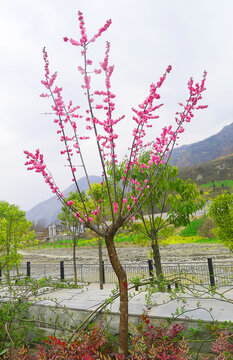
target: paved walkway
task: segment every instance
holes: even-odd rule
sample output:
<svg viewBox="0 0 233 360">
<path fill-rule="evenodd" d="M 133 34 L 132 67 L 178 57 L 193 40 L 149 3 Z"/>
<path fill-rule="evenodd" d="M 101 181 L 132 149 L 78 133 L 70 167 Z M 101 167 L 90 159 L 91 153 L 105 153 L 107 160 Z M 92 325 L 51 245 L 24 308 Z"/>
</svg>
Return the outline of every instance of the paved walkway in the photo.
<svg viewBox="0 0 233 360">
<path fill-rule="evenodd" d="M 149 315 L 156 318 L 165 318 L 172 317 L 172 314 L 177 314 L 177 319 L 183 319 L 187 318 L 195 320 L 201 319 L 205 321 L 233 321 L 233 288 L 226 287 L 216 290 L 218 294 L 212 295 L 209 293 L 203 292 L 203 288 L 200 287 L 192 293 L 188 291 L 174 295 L 170 293 L 163 293 L 157 292 L 152 295 L 151 299 L 152 303 L 149 311 Z M 62 289 L 54 291 L 44 295 L 42 300 L 37 299 L 37 303 L 40 304 L 53 306 L 55 297 L 57 303 L 70 309 L 75 310 L 87 310 L 91 311 L 97 309 L 106 299 L 110 297 L 114 286 L 110 284 L 104 285 L 104 289 L 100 290 L 98 284 L 92 284 L 80 289 Z M 146 308 L 146 302 L 145 298 L 146 292 L 139 292 L 131 290 L 131 296 L 129 303 L 129 315 L 141 315 Z M 112 313 L 119 313 L 119 297 L 114 302 L 107 307 Z M 186 298 L 186 302 L 181 301 Z"/>
</svg>

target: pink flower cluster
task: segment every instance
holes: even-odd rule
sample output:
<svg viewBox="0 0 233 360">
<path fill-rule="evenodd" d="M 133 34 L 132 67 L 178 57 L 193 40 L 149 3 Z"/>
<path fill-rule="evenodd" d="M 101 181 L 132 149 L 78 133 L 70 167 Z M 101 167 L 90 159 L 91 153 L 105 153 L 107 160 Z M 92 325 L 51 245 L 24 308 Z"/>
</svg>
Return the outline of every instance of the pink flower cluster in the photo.
<svg viewBox="0 0 233 360">
<path fill-rule="evenodd" d="M 86 131 L 94 134 L 101 162 L 104 181 L 107 185 L 109 180 L 106 170 L 107 166 L 111 166 L 113 177 L 113 187 L 116 187 L 118 181 L 115 175 L 117 159 L 116 142 L 118 135 L 115 130 L 116 126 L 126 116 L 115 117 L 115 95 L 111 90 L 111 78 L 115 67 L 109 64 L 110 43 L 107 41 L 104 59 L 99 63 L 100 68 L 95 68 L 92 61 L 88 56 L 88 46 L 104 33 L 111 24 L 111 20 L 107 21 L 90 40 L 86 32 L 85 24 L 82 12 L 78 11 L 79 26 L 81 35 L 79 40 L 64 37 L 65 42 L 69 41 L 72 45 L 81 47 L 81 52 L 84 64 L 77 67 L 83 79 L 82 86 L 88 102 L 88 109 L 81 113 L 80 106 L 73 106 L 72 101 L 66 105 L 62 95 L 63 89 L 55 84 L 58 73 L 50 74 L 49 64 L 47 52 L 43 48 L 43 54 L 45 74 L 44 78 L 41 82 L 47 91 L 41 94 L 41 97 L 49 97 L 53 102 L 51 108 L 55 115 L 54 122 L 57 127 L 57 133 L 62 144 L 61 156 L 65 155 L 72 175 L 72 180 L 77 184 L 77 168 L 73 159 L 77 154 L 87 177 L 85 165 L 81 151 L 80 141 L 90 139 L 85 134 L 80 136 L 78 124 L 80 120 L 86 121 Z M 136 108 L 132 108 L 135 126 L 132 133 L 132 143 L 129 154 L 123 170 L 121 194 L 120 198 L 115 190 L 112 200 L 111 190 L 108 191 L 109 202 L 113 219 L 123 213 L 127 221 L 134 221 L 135 210 L 140 204 L 140 198 L 147 195 L 151 190 L 150 181 L 155 172 L 156 166 L 165 163 L 169 152 L 176 143 L 180 135 L 184 130 L 184 124 L 190 122 L 194 114 L 194 110 L 203 109 L 208 106 L 199 104 L 204 90 L 207 73 L 205 71 L 201 83 L 194 84 L 192 77 L 188 83 L 189 96 L 185 104 L 179 103 L 182 108 L 175 116 L 176 128 L 169 126 L 162 129 L 162 134 L 152 142 L 145 142 L 148 129 L 152 128 L 154 120 L 159 118 L 158 111 L 163 104 L 160 100 L 159 90 L 173 68 L 169 65 L 164 73 L 155 84 L 151 84 L 146 98 Z M 26 157 L 31 160 L 26 162 L 28 169 L 41 173 L 53 192 L 61 199 L 62 195 L 51 177 L 46 170 L 42 154 L 37 150 L 35 154 L 25 151 Z M 101 215 L 100 207 L 96 203 L 96 209 L 91 211 L 84 210 L 85 216 L 77 210 L 74 215 L 80 222 L 84 222 L 91 227 L 90 223 L 94 220 L 94 216 Z M 100 74 L 104 76 L 105 86 L 103 90 L 92 89 L 94 83 L 92 77 Z M 150 148 L 149 158 L 144 164 L 138 163 L 141 149 Z M 134 174 L 135 167 L 142 173 L 147 170 L 147 178 L 140 182 Z M 72 209 L 74 204 L 71 200 L 65 203 Z"/>
<path fill-rule="evenodd" d="M 103 27 L 101 27 L 95 35 L 89 40 L 88 40 L 86 32 L 84 20 L 82 11 L 78 11 L 79 28 L 80 28 L 81 37 L 79 41 L 75 40 L 72 38 L 65 37 L 62 39 L 66 42 L 70 41 L 71 44 L 75 46 L 81 46 L 85 47 L 88 43 L 93 42 L 95 42 L 96 39 L 102 35 L 102 33 L 106 31 L 111 24 L 112 23 L 111 19 L 108 20 Z"/>
<path fill-rule="evenodd" d="M 135 186 L 133 191 L 138 193 L 137 198 L 138 201 L 142 195 L 143 198 L 145 189 L 150 189 L 150 185 L 148 184 L 153 173 L 154 165 L 164 164 L 168 152 L 174 145 L 179 138 L 179 134 L 184 131 L 184 127 L 182 126 L 185 122 L 189 122 L 194 115 L 192 111 L 207 108 L 207 105 L 201 105 L 197 106 L 197 104 L 202 98 L 203 91 L 205 91 L 206 71 L 204 72 L 202 82 L 194 85 L 192 77 L 188 83 L 189 97 L 184 106 L 181 102 L 178 104 L 184 108 L 181 112 L 177 112 L 175 120 L 176 120 L 177 126 L 175 130 L 172 129 L 172 126 L 164 127 L 160 136 L 151 144 L 144 144 L 143 139 L 146 135 L 145 126 L 148 127 L 148 120 L 158 117 L 152 114 L 152 112 L 158 109 L 162 104 L 153 107 L 153 101 L 160 98 L 156 91 L 163 83 L 166 77 L 166 74 L 171 71 L 171 67 L 169 66 L 166 71 L 166 72 L 160 79 L 156 86 L 153 83 L 150 88 L 150 94 L 139 107 L 141 110 L 132 109 L 138 116 L 133 118 L 138 125 L 133 131 L 133 138 L 134 136 L 133 146 L 131 149 L 131 157 L 125 164 L 124 175 L 122 178 L 126 188 L 132 182 Z M 131 175 L 135 166 L 143 173 L 145 168 L 148 170 L 152 169 L 149 177 L 143 185 Z M 150 158 L 148 163 L 138 165 L 138 154 L 141 148 L 147 146 L 150 145 Z"/>
<path fill-rule="evenodd" d="M 35 153 L 36 154 L 33 154 L 25 150 L 24 153 L 25 154 L 27 159 L 31 159 L 24 164 L 27 166 L 27 170 L 33 170 L 38 173 L 41 173 L 44 178 L 46 184 L 47 183 L 48 184 L 53 193 L 54 193 L 60 198 L 64 197 L 63 196 L 59 189 L 55 184 L 53 179 L 46 170 L 46 166 L 44 162 L 43 155 L 44 154 L 41 154 L 39 149 L 37 149 Z"/>
</svg>

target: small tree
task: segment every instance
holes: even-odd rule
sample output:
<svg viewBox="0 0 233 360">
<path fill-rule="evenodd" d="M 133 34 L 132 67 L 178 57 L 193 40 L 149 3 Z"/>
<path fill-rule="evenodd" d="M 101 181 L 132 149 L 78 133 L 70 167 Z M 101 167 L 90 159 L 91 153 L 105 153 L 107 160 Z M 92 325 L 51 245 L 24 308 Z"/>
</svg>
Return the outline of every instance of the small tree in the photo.
<svg viewBox="0 0 233 360">
<path fill-rule="evenodd" d="M 65 228 L 68 232 L 72 239 L 73 247 L 73 258 L 74 280 L 76 286 L 77 284 L 77 274 L 76 253 L 76 248 L 77 242 L 80 237 L 81 233 L 83 233 L 84 228 L 84 224 L 77 219 L 72 213 L 69 208 L 68 208 L 64 206 L 62 208 L 62 213 L 59 214 L 58 217 L 61 221 L 61 223 Z M 78 193 L 73 193 L 71 192 L 69 196 L 66 200 L 66 201 L 69 206 L 73 205 L 77 208 L 82 209 L 83 205 L 83 204 L 80 199 L 80 197 Z M 85 198 L 86 205 L 88 204 L 88 200 L 86 197 L 84 192 L 82 192 L 82 196 L 84 200 Z"/>
<path fill-rule="evenodd" d="M 107 191 L 106 184 L 93 183 L 92 185 L 91 183 L 91 188 L 87 190 L 87 194 L 90 198 L 94 197 L 95 202 L 99 205 L 97 211 L 98 209 L 98 213 L 95 217 L 94 220 L 98 229 L 100 229 L 102 221 L 101 222 L 100 212 L 104 219 L 108 219 L 110 214 L 108 206 L 109 202 L 108 201 L 108 196 Z M 104 279 L 103 267 L 102 242 L 103 238 L 99 236 L 98 237 L 98 247 L 99 269 L 99 280 L 100 288 L 102 291 L 103 287 Z"/>
<path fill-rule="evenodd" d="M 147 96 L 137 108 L 133 108 L 135 127 L 132 132 L 132 137 L 129 141 L 129 151 L 123 177 L 119 180 L 116 175 L 117 153 L 116 141 L 118 137 L 116 126 L 125 116 L 116 117 L 114 112 L 115 108 L 114 100 L 115 96 L 111 89 L 111 77 L 114 67 L 109 62 L 110 45 L 107 41 L 105 57 L 98 68 L 93 66 L 93 62 L 88 55 L 88 49 L 108 28 L 111 23 L 110 19 L 92 38 L 87 36 L 83 15 L 79 11 L 78 16 L 81 37 L 78 41 L 65 36 L 64 41 L 81 48 L 81 54 L 83 58 L 83 65 L 78 67 L 83 79 L 82 87 L 86 96 L 88 109 L 81 111 L 79 106 L 73 106 L 71 101 L 66 105 L 62 96 L 62 88 L 55 85 L 57 73 L 50 75 L 48 56 L 45 48 L 43 52 L 45 67 L 45 78 L 41 81 L 47 91 L 40 96 L 49 98 L 53 101 L 52 110 L 55 114 L 54 122 L 59 126 L 57 132 L 63 145 L 62 155 L 66 156 L 73 180 L 77 188 L 83 206 L 81 210 L 67 203 L 47 168 L 42 155 L 38 149 L 35 154 L 25 151 L 28 160 L 26 164 L 29 170 L 34 170 L 42 175 L 52 190 L 65 206 L 70 206 L 70 210 L 78 220 L 105 240 L 109 258 L 119 282 L 120 303 L 119 345 L 122 352 L 127 353 L 128 322 L 128 293 L 127 276 L 117 254 L 114 242 L 114 237 L 117 231 L 125 224 L 135 219 L 135 215 L 150 195 L 157 183 L 150 185 L 157 168 L 162 163 L 166 169 L 166 153 L 173 148 L 179 136 L 184 130 L 184 125 L 192 119 L 194 110 L 201 109 L 207 107 L 198 105 L 200 99 L 205 88 L 206 72 L 204 72 L 203 79 L 200 84 L 194 82 L 192 78 L 188 81 L 188 88 L 189 94 L 185 104 L 180 103 L 181 109 L 175 116 L 176 127 L 169 126 L 163 128 L 161 136 L 157 137 L 153 143 L 149 161 L 144 165 L 148 171 L 148 177 L 146 182 L 142 184 L 133 177 L 134 168 L 138 166 L 138 155 L 140 150 L 147 145 L 146 134 L 147 129 L 152 127 L 151 121 L 158 118 L 157 110 L 163 105 L 157 101 L 161 98 L 158 92 L 171 70 L 171 66 L 169 66 L 156 84 L 151 84 Z M 92 192 L 86 165 L 82 151 L 82 141 L 88 140 L 90 136 L 86 134 L 81 135 L 79 123 L 81 119 L 87 122 L 86 129 L 88 133 L 93 135 L 93 140 L 96 144 L 96 151 L 93 155 L 97 155 L 100 161 L 101 174 L 107 190 L 108 207 L 110 212 L 109 222 L 104 218 Z M 96 209 L 90 212 L 82 195 L 77 182 L 77 168 L 74 164 L 81 166 L 87 179 L 92 199 Z M 93 83 L 94 77 L 102 73 L 104 77 L 104 90 L 95 90 Z M 136 196 L 130 196 L 130 185 L 133 181 L 138 184 Z M 99 214 L 101 221 L 101 228 L 97 228 L 93 222 L 93 218 Z M 112 176 L 110 180 L 107 171 L 107 163 L 112 167 Z M 74 155 L 78 155 L 80 162 L 75 162 Z"/>
<path fill-rule="evenodd" d="M 213 220 L 216 227 L 213 230 L 214 234 L 222 241 L 224 245 L 228 247 L 232 252 L 233 248 L 233 194 L 229 194 L 225 192 L 213 199 L 210 205 L 208 210 L 208 214 Z"/>
<path fill-rule="evenodd" d="M 19 249 L 24 247 L 27 244 L 34 239 L 34 231 L 28 231 L 31 227 L 32 223 L 26 220 L 25 216 L 25 212 L 21 210 L 15 205 L 11 205 L 4 201 L 0 201 L 0 262 L 2 266 L 6 273 L 8 281 L 10 281 L 10 269 L 16 266 L 18 276 L 18 266 L 21 260 L 22 256 L 18 252 Z"/>
<path fill-rule="evenodd" d="M 150 184 L 153 188 L 142 207 L 140 207 L 138 213 L 141 223 L 134 224 L 133 228 L 138 231 L 141 232 L 149 239 L 152 252 L 152 255 L 157 277 L 162 278 L 162 269 L 161 258 L 159 248 L 159 236 L 165 236 L 170 232 L 171 226 L 176 228 L 182 226 L 187 226 L 190 222 L 190 218 L 195 212 L 203 207 L 206 199 L 202 198 L 196 188 L 196 184 L 190 180 L 184 181 L 178 177 L 178 169 L 167 164 L 166 169 L 164 169 L 162 164 L 159 166 Z M 139 168 L 139 172 L 137 168 L 137 178 L 142 184 L 148 177 L 147 169 L 140 170 L 140 165 Z M 144 164 L 149 156 L 149 152 L 145 152 L 139 158 L 139 163 Z M 133 183 L 132 188 L 132 193 L 135 193 L 135 186 Z M 153 185 L 157 182 L 157 186 Z"/>
</svg>

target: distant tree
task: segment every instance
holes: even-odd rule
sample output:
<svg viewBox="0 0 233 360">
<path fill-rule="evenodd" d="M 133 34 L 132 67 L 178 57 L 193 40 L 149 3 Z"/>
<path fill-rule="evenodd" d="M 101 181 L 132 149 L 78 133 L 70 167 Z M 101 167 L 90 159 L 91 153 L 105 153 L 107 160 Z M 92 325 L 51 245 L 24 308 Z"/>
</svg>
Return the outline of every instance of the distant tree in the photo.
<svg viewBox="0 0 233 360">
<path fill-rule="evenodd" d="M 18 274 L 18 266 L 20 262 L 22 257 L 19 253 L 18 250 L 23 247 L 31 241 L 34 240 L 34 231 L 30 231 L 32 223 L 26 220 L 25 212 L 21 210 L 15 205 L 11 205 L 4 201 L 0 201 L 0 259 L 1 265 L 6 274 L 8 281 L 10 281 L 10 269 L 16 266 L 17 272 Z"/>
<path fill-rule="evenodd" d="M 213 230 L 214 234 L 222 241 L 225 246 L 229 247 L 232 252 L 233 248 L 233 194 L 228 194 L 227 191 L 213 199 L 209 207 L 208 212 L 209 215 L 213 220 L 216 227 Z"/>
<path fill-rule="evenodd" d="M 91 184 L 90 188 L 87 190 L 87 194 L 90 198 L 93 203 L 93 206 L 95 209 L 94 202 L 99 205 L 98 206 L 97 208 L 98 212 L 95 217 L 94 220 L 98 230 L 101 228 L 102 221 L 101 220 L 100 213 L 102 214 L 103 218 L 108 218 L 110 215 L 110 211 L 109 206 L 107 189 L 106 184 L 94 183 L 95 184 Z M 104 276 L 103 272 L 103 268 L 102 264 L 103 260 L 102 249 L 102 244 L 103 240 L 99 235 L 98 238 L 98 247 L 99 269 L 99 279 L 100 289 L 103 289 Z"/>
<path fill-rule="evenodd" d="M 62 211 L 58 216 L 58 217 L 68 233 L 71 236 L 73 244 L 73 259 L 74 281 L 77 286 L 77 275 L 76 252 L 76 248 L 77 242 L 83 232 L 84 228 L 84 224 L 74 216 L 71 206 L 74 206 L 80 209 L 80 211 L 83 207 L 83 204 L 80 198 L 80 196 L 78 192 L 74 193 L 71 192 L 69 196 L 66 200 L 66 201 L 70 206 L 69 208 L 68 208 L 64 206 L 62 207 Z M 85 197 L 86 205 L 90 208 L 92 203 L 88 202 L 88 201 L 87 197 L 84 192 L 81 193 L 83 200 Z"/>
<path fill-rule="evenodd" d="M 190 218 L 195 212 L 203 207 L 205 203 L 205 199 L 201 197 L 196 187 L 196 184 L 190 180 L 184 181 L 178 177 L 178 169 L 167 164 L 166 169 L 161 164 L 158 168 L 150 184 L 151 187 L 153 188 L 143 205 L 138 211 L 138 215 L 141 220 L 141 223 L 134 224 L 133 228 L 142 233 L 149 239 L 152 252 L 153 261 L 156 271 L 156 275 L 161 278 L 162 276 L 162 268 L 159 247 L 159 237 L 170 236 L 172 229 L 182 226 L 187 226 L 190 222 Z M 134 175 L 140 183 L 145 182 L 148 177 L 148 171 L 144 167 L 142 171 L 136 170 L 137 174 Z M 138 163 L 140 168 L 140 164 L 146 163 L 150 155 L 150 152 L 144 152 L 139 158 Z M 132 184 L 132 197 L 134 194 L 135 188 L 135 184 Z"/>
</svg>

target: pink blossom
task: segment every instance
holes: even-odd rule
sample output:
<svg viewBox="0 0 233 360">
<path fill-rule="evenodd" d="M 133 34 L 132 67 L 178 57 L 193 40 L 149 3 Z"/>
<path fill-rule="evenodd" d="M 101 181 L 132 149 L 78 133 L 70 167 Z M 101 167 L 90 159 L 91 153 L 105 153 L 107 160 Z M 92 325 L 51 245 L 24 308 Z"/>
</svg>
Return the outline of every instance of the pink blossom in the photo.
<svg viewBox="0 0 233 360">
<path fill-rule="evenodd" d="M 67 202 L 68 207 L 69 206 L 72 206 L 74 203 L 75 202 L 71 200 Z"/>
<path fill-rule="evenodd" d="M 118 204 L 115 202 L 113 202 L 114 212 L 117 213 L 118 209 Z"/>
<path fill-rule="evenodd" d="M 81 44 L 79 42 L 71 38 L 69 40 L 71 44 L 75 46 L 79 46 Z"/>
<path fill-rule="evenodd" d="M 127 203 L 127 199 L 125 198 L 123 198 L 122 201 L 125 205 Z"/>
</svg>

